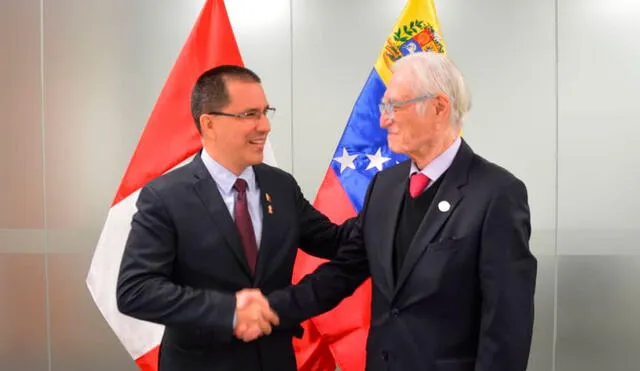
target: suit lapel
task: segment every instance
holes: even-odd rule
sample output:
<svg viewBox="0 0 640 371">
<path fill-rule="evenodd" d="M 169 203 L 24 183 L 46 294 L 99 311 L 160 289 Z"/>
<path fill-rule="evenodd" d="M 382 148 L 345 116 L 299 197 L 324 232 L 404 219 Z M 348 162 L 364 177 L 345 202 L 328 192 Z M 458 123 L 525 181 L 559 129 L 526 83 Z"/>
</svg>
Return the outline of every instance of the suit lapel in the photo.
<svg viewBox="0 0 640 371">
<path fill-rule="evenodd" d="M 219 192 L 215 182 L 208 172 L 199 155 L 191 162 L 194 169 L 194 174 L 196 181 L 194 185 L 195 191 L 211 215 L 214 223 L 218 226 L 228 245 L 247 275 L 251 276 L 250 270 L 244 253 L 236 226 Z"/>
<path fill-rule="evenodd" d="M 445 174 L 441 184 L 410 245 L 402 266 L 398 275 L 398 280 L 394 290 L 396 295 L 404 284 L 418 261 L 434 238 L 443 227 L 463 197 L 461 189 L 467 182 L 468 172 L 473 156 L 473 152 L 463 140 L 457 155 L 448 170 Z"/>
<path fill-rule="evenodd" d="M 404 164 L 399 165 L 398 173 L 401 179 L 392 180 L 389 189 L 385 190 L 384 193 L 388 199 L 388 203 L 389 207 L 385 216 L 380 218 L 385 221 L 382 225 L 381 235 L 383 239 L 380 246 L 381 256 L 380 258 L 384 269 L 384 274 L 388 284 L 389 292 L 393 293 L 395 282 L 393 274 L 393 251 L 395 247 L 395 233 L 400 210 L 403 200 L 404 192 L 407 187 L 408 179 L 407 175 L 409 171 L 410 162 L 408 161 Z"/>
<path fill-rule="evenodd" d="M 278 201 L 282 202 L 288 198 L 286 194 L 282 194 L 282 184 L 279 188 L 275 179 L 266 172 L 266 168 L 262 165 L 258 165 L 253 167 L 256 175 L 256 180 L 260 189 L 260 200 L 262 208 L 262 230 L 260 246 L 259 247 L 255 282 L 257 283 L 266 277 L 271 269 L 278 265 L 273 263 L 279 252 L 286 252 L 279 243 L 283 235 L 284 229 L 288 222 L 284 210 L 284 205 L 278 209 Z"/>
</svg>

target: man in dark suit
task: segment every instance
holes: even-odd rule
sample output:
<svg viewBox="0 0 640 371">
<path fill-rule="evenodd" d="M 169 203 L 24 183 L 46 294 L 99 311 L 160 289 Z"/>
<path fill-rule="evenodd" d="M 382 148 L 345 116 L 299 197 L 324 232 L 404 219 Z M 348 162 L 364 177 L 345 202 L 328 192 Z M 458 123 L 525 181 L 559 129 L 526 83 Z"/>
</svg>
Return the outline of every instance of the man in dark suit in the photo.
<svg viewBox="0 0 640 371">
<path fill-rule="evenodd" d="M 350 220 L 342 227 L 336 226 L 307 202 L 293 177 L 285 172 L 262 163 L 264 146 L 270 129 L 269 117 L 276 110 L 269 106 L 258 76 L 248 69 L 234 66 L 221 66 L 205 72 L 197 81 L 192 93 L 192 113 L 204 147 L 192 162 L 150 182 L 141 190 L 119 273 L 117 288 L 117 305 L 122 314 L 165 325 L 159 356 L 159 371 L 254 371 L 296 371 L 296 362 L 292 346 L 292 336 L 301 336 L 301 328 L 298 324 L 271 330 L 278 320 L 265 301 L 246 299 L 246 289 L 259 290 L 266 294 L 290 285 L 297 248 L 317 257 L 332 258 L 348 231 Z M 236 338 L 240 330 L 271 335 L 246 342 Z"/>
<path fill-rule="evenodd" d="M 297 285 L 268 295 L 269 302 L 280 318 L 280 327 L 286 327 L 331 309 L 358 287 L 367 277 L 372 276 L 371 320 L 366 352 L 367 370 L 413 371 L 524 371 L 527 366 L 532 334 L 537 263 L 529 248 L 530 216 L 526 186 L 510 172 L 478 156 L 459 135 L 463 118 L 470 106 L 469 95 L 459 72 L 445 55 L 433 53 L 418 53 L 397 61 L 381 106 L 381 126 L 388 130 L 389 147 L 395 152 L 407 154 L 410 160 L 378 173 L 369 185 L 364 205 L 348 243 L 342 247 L 334 260 L 321 266 Z"/>
</svg>

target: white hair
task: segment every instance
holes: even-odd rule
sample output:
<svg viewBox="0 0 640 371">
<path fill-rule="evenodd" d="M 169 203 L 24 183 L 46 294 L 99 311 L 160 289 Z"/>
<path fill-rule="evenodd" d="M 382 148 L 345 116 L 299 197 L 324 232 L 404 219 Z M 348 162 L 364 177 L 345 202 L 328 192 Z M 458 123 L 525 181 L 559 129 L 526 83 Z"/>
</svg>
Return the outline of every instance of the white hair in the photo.
<svg viewBox="0 0 640 371">
<path fill-rule="evenodd" d="M 420 95 L 434 95 L 441 93 L 447 96 L 451 103 L 451 123 L 457 127 L 461 127 L 464 119 L 471 106 L 471 97 L 461 73 L 451 60 L 444 53 L 426 52 L 420 52 L 407 55 L 398 60 L 392 67 L 392 72 L 406 71 L 410 73 L 413 78 L 412 81 L 415 92 Z M 420 104 L 417 106 L 420 111 L 424 111 L 424 105 Z"/>
</svg>

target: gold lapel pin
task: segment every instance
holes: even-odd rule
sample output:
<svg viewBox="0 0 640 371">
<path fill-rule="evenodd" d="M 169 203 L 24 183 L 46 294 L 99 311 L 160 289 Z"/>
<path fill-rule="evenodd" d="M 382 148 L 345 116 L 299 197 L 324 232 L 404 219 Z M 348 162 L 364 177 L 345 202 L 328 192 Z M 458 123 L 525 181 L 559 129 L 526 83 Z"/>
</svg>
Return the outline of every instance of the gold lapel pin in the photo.
<svg viewBox="0 0 640 371">
<path fill-rule="evenodd" d="M 265 197 L 267 202 L 271 203 L 271 195 L 270 197 L 269 193 L 265 193 Z"/>
</svg>

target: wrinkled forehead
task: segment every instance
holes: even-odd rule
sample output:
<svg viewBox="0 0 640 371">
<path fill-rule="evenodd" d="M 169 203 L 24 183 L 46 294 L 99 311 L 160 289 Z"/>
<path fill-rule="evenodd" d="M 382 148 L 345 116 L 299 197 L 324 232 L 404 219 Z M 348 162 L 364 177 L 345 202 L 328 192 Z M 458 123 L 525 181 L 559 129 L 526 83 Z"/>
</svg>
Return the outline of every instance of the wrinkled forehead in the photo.
<svg viewBox="0 0 640 371">
<path fill-rule="evenodd" d="M 397 101 L 412 98 L 414 94 L 413 95 L 412 86 L 413 84 L 411 75 L 405 70 L 401 70 L 393 74 L 387 85 L 387 88 L 383 96 L 383 101 Z"/>
</svg>

